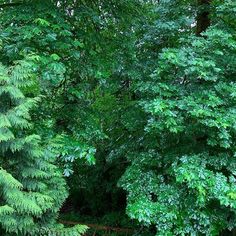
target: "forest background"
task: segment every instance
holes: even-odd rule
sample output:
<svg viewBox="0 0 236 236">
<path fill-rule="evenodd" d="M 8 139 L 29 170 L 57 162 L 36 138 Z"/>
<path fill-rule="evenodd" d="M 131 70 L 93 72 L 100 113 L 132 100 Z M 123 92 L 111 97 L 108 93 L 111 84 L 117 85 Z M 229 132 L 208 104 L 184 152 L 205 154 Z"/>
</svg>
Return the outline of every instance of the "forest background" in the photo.
<svg viewBox="0 0 236 236">
<path fill-rule="evenodd" d="M 72 221 L 130 229 L 129 233 L 135 235 L 233 235 L 236 224 L 236 147 L 235 143 L 236 125 L 236 0 L 230 0 L 88 0 L 38 0 L 6 1 L 0 0 L 0 233 L 4 236 L 23 235 L 74 236 L 84 234 L 88 227 L 79 224 L 72 227 L 63 226 L 63 222 Z M 95 235 L 94 229 L 89 229 L 85 235 Z M 110 234 L 102 229 L 96 235 Z M 112 235 L 122 235 L 115 230 Z"/>
</svg>

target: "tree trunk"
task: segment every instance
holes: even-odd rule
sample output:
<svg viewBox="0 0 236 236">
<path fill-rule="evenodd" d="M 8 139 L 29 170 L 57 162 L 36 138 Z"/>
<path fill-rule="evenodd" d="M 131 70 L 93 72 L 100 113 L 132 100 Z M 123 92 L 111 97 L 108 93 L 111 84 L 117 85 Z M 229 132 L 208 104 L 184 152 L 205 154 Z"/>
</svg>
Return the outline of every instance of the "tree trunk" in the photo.
<svg viewBox="0 0 236 236">
<path fill-rule="evenodd" d="M 198 11 L 197 20 L 196 35 L 200 36 L 202 32 L 204 32 L 210 25 L 210 8 L 211 0 L 198 0 L 198 5 L 199 9 Z"/>
</svg>

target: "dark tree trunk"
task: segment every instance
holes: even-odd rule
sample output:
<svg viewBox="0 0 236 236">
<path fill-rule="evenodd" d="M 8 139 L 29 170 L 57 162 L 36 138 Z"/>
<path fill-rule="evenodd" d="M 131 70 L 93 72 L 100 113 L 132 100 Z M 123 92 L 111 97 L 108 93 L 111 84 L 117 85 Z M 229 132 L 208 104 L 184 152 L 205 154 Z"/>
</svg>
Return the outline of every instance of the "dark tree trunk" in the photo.
<svg viewBox="0 0 236 236">
<path fill-rule="evenodd" d="M 200 34 L 206 30 L 210 25 L 210 8 L 211 0 L 198 0 L 198 5 L 199 9 L 198 11 L 197 20 L 196 35 L 200 36 Z"/>
</svg>

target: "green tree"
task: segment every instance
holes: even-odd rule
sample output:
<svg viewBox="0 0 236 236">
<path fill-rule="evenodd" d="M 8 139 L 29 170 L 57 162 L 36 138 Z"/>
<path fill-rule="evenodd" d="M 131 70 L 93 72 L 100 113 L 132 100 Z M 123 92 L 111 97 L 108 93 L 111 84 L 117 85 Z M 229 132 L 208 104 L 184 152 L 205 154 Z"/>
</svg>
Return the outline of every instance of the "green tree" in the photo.
<svg viewBox="0 0 236 236">
<path fill-rule="evenodd" d="M 133 87 L 136 91 L 137 105 L 145 114 L 141 130 L 143 129 L 142 135 L 136 138 L 136 148 L 128 151 L 128 160 L 132 162 L 119 183 L 128 193 L 128 202 L 127 211 L 130 217 L 138 220 L 146 226 L 155 225 L 157 230 L 156 235 L 218 235 L 222 230 L 227 229 L 232 230 L 235 226 L 236 201 L 235 194 L 235 109 L 236 105 L 235 94 L 235 52 L 236 47 L 235 28 L 235 14 L 236 6 L 234 1 L 210 1 L 199 1 L 199 5 L 192 1 L 159 1 L 154 8 L 156 14 L 155 19 L 144 32 L 137 51 L 139 59 L 140 76 L 134 77 Z"/>
<path fill-rule="evenodd" d="M 0 72 L 0 151 L 1 155 L 0 164 L 0 223 L 2 230 L 1 235 L 79 235 L 85 231 L 86 227 L 80 225 L 70 229 L 64 229 L 63 226 L 56 222 L 58 212 L 67 195 L 66 187 L 60 171 L 53 163 L 53 159 L 49 152 L 45 151 L 40 145 L 40 136 L 31 133 L 30 110 L 38 102 L 38 98 L 30 97 L 27 91 L 28 87 L 34 83 L 35 77 L 35 65 L 30 57 L 24 60 L 18 61 L 12 66 L 8 68 L 1 65 Z"/>
<path fill-rule="evenodd" d="M 65 230 L 62 225 L 56 223 L 59 210 L 68 195 L 66 184 L 59 169 L 53 163 L 56 157 L 47 150 L 48 142 L 45 138 L 41 141 L 40 136 L 31 134 L 35 131 L 41 134 L 34 124 L 38 122 L 29 121 L 30 117 L 29 112 L 35 116 L 35 111 L 40 110 L 38 106 L 44 99 L 40 99 L 36 109 L 37 95 L 51 93 L 53 86 L 58 86 L 64 78 L 65 66 L 60 60 L 60 55 L 66 57 L 65 52 L 70 46 L 74 48 L 73 53 L 75 53 L 78 43 L 69 38 L 70 34 L 62 18 L 56 14 L 54 9 L 49 10 L 52 2 L 44 1 L 27 1 L 23 2 L 5 2 L 0 6 L 1 26 L 0 34 L 1 40 L 1 63 L 5 65 L 1 67 L 1 137 L 0 141 L 1 157 L 1 188 L 0 201 L 2 234 L 11 235 L 79 235 L 85 231 L 86 227 L 80 226 Z M 60 33 L 58 41 L 55 45 L 56 33 Z M 54 23 L 47 20 L 57 19 Z M 54 50 L 56 45 L 58 54 Z M 44 127 L 43 123 L 39 124 Z"/>
</svg>

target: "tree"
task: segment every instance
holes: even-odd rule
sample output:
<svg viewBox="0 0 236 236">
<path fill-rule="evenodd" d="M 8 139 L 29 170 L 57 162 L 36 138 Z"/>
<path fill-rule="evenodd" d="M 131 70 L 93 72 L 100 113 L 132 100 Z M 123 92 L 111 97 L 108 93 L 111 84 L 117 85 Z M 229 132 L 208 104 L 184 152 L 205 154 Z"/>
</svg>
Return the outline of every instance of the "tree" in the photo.
<svg viewBox="0 0 236 236">
<path fill-rule="evenodd" d="M 61 225 L 56 223 L 59 210 L 67 196 L 67 188 L 60 169 L 53 164 L 55 156 L 47 150 L 48 142 L 41 142 L 40 136 L 32 134 L 36 129 L 30 122 L 30 110 L 32 114 L 39 99 L 37 98 L 45 88 L 46 83 L 39 80 L 42 75 L 47 78 L 51 83 L 55 83 L 55 79 L 61 81 L 64 72 L 64 68 L 63 64 L 59 62 L 59 56 L 54 53 L 49 54 L 46 50 L 42 54 L 42 50 L 45 45 L 51 50 L 47 42 L 53 43 L 55 34 L 49 31 L 52 30 L 47 20 L 40 18 L 38 14 L 42 13 L 42 3 L 45 10 L 48 6 L 45 2 L 34 2 L 39 8 L 39 12 L 34 13 L 31 2 L 4 3 L 1 7 L 5 11 L 0 11 L 2 26 L 0 34 L 1 40 L 1 64 L 1 72 L 0 127 L 1 131 L 0 142 L 1 157 L 0 162 L 1 169 L 0 188 L 0 222 L 2 230 L 1 235 L 79 235 L 85 231 L 86 227 L 82 226 L 66 229 Z M 54 16 L 54 12 L 44 12 L 50 17 Z M 38 36 L 44 32 L 48 36 L 45 38 Z M 31 16 L 33 19 L 31 23 L 26 23 Z M 31 39 L 37 35 L 38 41 Z M 51 89 L 49 85 L 46 89 Z"/>
<path fill-rule="evenodd" d="M 144 34 L 142 42 L 143 48 L 137 49 L 140 60 L 141 76 L 134 79 L 134 87 L 139 100 L 138 106 L 145 114 L 145 124 L 136 149 L 129 150 L 128 160 L 132 163 L 122 178 L 120 184 L 128 193 L 128 202 L 127 211 L 130 217 L 138 220 L 146 226 L 155 225 L 157 230 L 157 235 L 218 235 L 224 229 L 231 229 L 235 227 L 235 211 L 236 207 L 235 188 L 235 95 L 235 84 L 234 80 L 235 70 L 235 48 L 236 44 L 234 32 L 235 28 L 235 3 L 231 1 L 212 1 L 209 13 L 209 4 L 205 10 L 202 5 L 196 6 L 190 1 L 164 1 L 157 4 L 155 10 L 159 16 Z M 142 67 L 143 58 L 150 56 L 149 66 Z M 172 9 L 176 10 L 172 20 L 168 13 L 174 14 Z M 149 50 L 150 45 L 156 45 L 155 49 Z M 199 18 L 199 12 L 204 12 L 200 14 L 204 18 Z M 209 17 L 211 17 L 211 24 L 209 28 Z M 196 18 L 201 21 L 196 24 Z M 198 37 L 200 33 L 203 37 Z"/>
<path fill-rule="evenodd" d="M 85 231 L 86 227 L 80 226 L 70 229 L 65 229 L 56 222 L 58 212 L 67 195 L 65 183 L 59 170 L 53 163 L 53 159 L 40 145 L 40 136 L 30 133 L 30 117 L 29 113 L 31 108 L 36 105 L 39 99 L 29 96 L 29 87 L 34 84 L 35 76 L 35 65 L 30 57 L 24 60 L 18 61 L 12 66 L 8 68 L 1 65 L 0 72 L 0 145 L 1 158 L 0 161 L 0 223 L 3 231 L 0 235 L 79 235 Z"/>
</svg>

